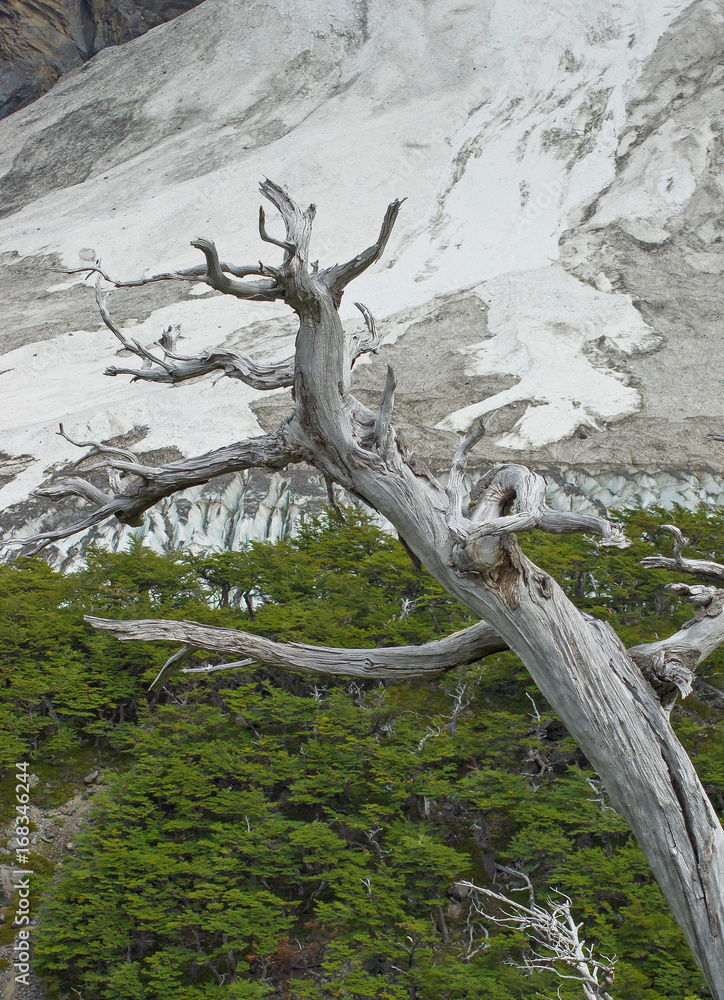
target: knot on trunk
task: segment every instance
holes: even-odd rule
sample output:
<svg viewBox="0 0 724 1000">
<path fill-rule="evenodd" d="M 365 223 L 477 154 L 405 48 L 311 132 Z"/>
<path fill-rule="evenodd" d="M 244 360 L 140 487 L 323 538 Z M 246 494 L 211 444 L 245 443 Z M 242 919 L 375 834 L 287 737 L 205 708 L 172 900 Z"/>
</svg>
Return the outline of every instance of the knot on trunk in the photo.
<svg viewBox="0 0 724 1000">
<path fill-rule="evenodd" d="M 643 647 L 635 647 L 629 651 L 631 656 L 655 691 L 664 708 L 670 712 L 678 694 L 684 699 L 690 694 L 693 688 L 698 657 L 693 650 L 668 648 L 650 651 Z"/>
</svg>

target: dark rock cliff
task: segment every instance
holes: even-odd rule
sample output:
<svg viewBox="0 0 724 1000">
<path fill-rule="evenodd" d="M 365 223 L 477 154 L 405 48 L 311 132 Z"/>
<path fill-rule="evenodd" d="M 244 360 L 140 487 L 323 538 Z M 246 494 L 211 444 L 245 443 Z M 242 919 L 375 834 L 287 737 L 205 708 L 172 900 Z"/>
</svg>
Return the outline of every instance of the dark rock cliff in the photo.
<svg viewBox="0 0 724 1000">
<path fill-rule="evenodd" d="M 202 0 L 88 0 L 0 0 L 0 119 L 27 105 L 50 89 L 61 75 L 85 62 L 106 46 L 124 43 L 198 5 Z"/>
</svg>

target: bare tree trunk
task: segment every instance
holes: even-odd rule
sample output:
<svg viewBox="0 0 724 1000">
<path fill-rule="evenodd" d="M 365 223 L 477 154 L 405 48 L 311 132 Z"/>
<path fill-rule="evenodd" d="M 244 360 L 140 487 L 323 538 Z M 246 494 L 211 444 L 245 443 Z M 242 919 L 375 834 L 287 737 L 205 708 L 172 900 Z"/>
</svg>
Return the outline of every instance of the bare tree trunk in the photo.
<svg viewBox="0 0 724 1000">
<path fill-rule="evenodd" d="M 54 491 L 79 494 L 99 508 L 80 527 L 113 515 L 128 521 L 171 492 L 223 472 L 255 464 L 274 469 L 302 459 L 367 503 L 393 523 L 407 547 L 450 594 L 491 626 L 500 641 L 516 653 L 602 779 L 613 802 L 629 824 L 688 941 L 715 999 L 724 1000 L 724 832 L 688 757 L 671 730 L 667 707 L 610 627 L 576 610 L 553 580 L 524 557 L 513 532 L 537 529 L 553 532 L 584 531 L 601 534 L 605 544 L 624 545 L 625 541 L 607 521 L 593 516 L 555 513 L 545 506 L 543 479 L 516 465 L 494 467 L 478 484 L 474 505 L 463 513 L 459 489 L 467 451 L 482 434 L 482 427 L 460 445 L 446 491 L 414 457 L 391 427 L 396 379 L 390 370 L 377 413 L 365 408 L 351 393 L 351 370 L 357 356 L 379 344 L 370 314 L 362 307 L 370 337 L 363 343 L 344 332 L 337 311 L 345 286 L 381 256 L 401 204 L 390 204 L 377 242 L 349 262 L 323 270 L 308 265 L 314 206 L 303 212 L 280 187 L 266 180 L 260 190 L 279 211 L 287 227 L 284 241 L 270 237 L 260 214 L 260 237 L 284 250 L 282 267 L 237 267 L 221 263 L 210 240 L 193 241 L 207 258 L 207 267 L 146 280 L 201 280 L 240 299 L 284 299 L 300 317 L 293 371 L 294 410 L 275 433 L 218 453 L 156 469 L 134 468 L 132 463 L 108 459 L 113 474 L 137 477 L 142 482 L 124 487 L 116 477 L 111 497 L 76 481 Z M 213 369 L 259 386 L 289 384 L 292 365 L 256 366 L 226 351 L 208 352 L 199 359 L 179 359 L 170 340 L 162 358 L 134 345 L 145 366 L 134 377 L 174 382 Z M 668 653 L 640 648 L 635 653 L 654 681 Z M 91 621 L 93 625 L 139 639 L 148 623 Z M 64 532 L 60 530 L 28 540 L 41 546 Z M 262 278 L 255 283 L 236 280 L 250 274 Z M 194 643 L 194 637 L 174 631 L 184 642 Z M 102 299 L 103 318 L 115 332 Z M 211 637 L 199 640 L 208 648 L 216 648 Z"/>
</svg>

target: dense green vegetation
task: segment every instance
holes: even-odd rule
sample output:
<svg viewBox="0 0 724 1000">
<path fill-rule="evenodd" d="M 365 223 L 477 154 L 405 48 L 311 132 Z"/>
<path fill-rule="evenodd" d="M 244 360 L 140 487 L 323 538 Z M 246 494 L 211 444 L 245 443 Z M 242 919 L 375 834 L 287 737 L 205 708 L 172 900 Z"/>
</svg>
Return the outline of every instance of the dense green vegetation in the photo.
<svg viewBox="0 0 724 1000">
<path fill-rule="evenodd" d="M 127 1000 L 289 997 L 393 1000 L 554 997 L 558 983 L 543 973 L 527 979 L 510 963 L 526 945 L 524 939 L 486 927 L 450 887 L 461 878 L 488 885 L 497 863 L 529 871 L 541 898 L 554 886 L 572 897 L 588 941 L 619 958 L 614 995 L 621 1000 L 679 1000 L 707 995 L 686 945 L 631 835 L 597 792 L 589 766 L 513 655 L 504 653 L 434 681 L 402 685 L 316 680 L 259 668 L 203 675 L 172 673 L 160 694 L 146 690 L 173 647 L 120 643 L 83 625 L 84 612 L 113 617 L 181 617 L 242 628 L 277 639 L 359 647 L 424 642 L 467 625 L 469 618 L 426 574 L 417 573 L 398 541 L 380 533 L 360 512 L 347 511 L 344 525 L 325 515 L 307 520 L 293 541 L 206 557 L 154 555 L 140 546 L 125 554 L 89 553 L 87 570 L 66 578 L 33 559 L 0 568 L 2 684 L 0 691 L 0 768 L 25 757 L 42 780 L 33 801 L 57 799 L 91 761 L 117 774 L 55 883 L 46 875 L 36 881 L 36 894 L 45 893 L 34 963 L 52 995 Z M 522 537 L 525 550 L 562 583 L 579 606 L 611 622 L 628 645 L 674 631 L 692 612 L 662 589 L 668 573 L 642 570 L 637 560 L 667 546 L 656 525 L 675 519 L 701 555 L 724 552 L 724 522 L 718 515 L 680 510 L 625 513 L 633 548 L 625 552 L 598 548 L 587 538 Z M 717 808 L 724 806 L 724 764 L 716 698 L 704 690 L 674 710 L 673 720 Z M 715 656 L 705 670 L 710 685 L 721 687 L 723 656 Z M 564 1000 L 581 997 L 580 986 L 565 980 L 559 993 Z M 498 876 L 498 885 L 511 894 L 517 885 Z M 197 664 L 220 660 L 197 654 Z"/>
</svg>

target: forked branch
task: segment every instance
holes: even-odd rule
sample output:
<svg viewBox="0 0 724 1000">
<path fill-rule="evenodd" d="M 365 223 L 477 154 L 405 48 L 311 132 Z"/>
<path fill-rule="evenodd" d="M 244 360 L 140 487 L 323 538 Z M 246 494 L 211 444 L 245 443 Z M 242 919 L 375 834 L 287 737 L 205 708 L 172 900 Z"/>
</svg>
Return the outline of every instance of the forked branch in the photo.
<svg viewBox="0 0 724 1000">
<path fill-rule="evenodd" d="M 724 642 L 724 591 L 711 587 L 695 586 L 680 583 L 667 585 L 666 589 L 687 599 L 701 608 L 696 617 L 684 624 L 680 630 L 665 639 L 631 648 L 629 652 L 644 674 L 656 689 L 664 707 L 670 711 L 678 693 L 683 698 L 687 697 L 693 689 L 696 678 L 695 669 Z"/>
<path fill-rule="evenodd" d="M 232 629 L 217 628 L 188 621 L 146 620 L 128 621 L 110 620 L 87 616 L 84 620 L 95 628 L 108 632 L 121 641 L 170 641 L 183 643 L 185 648 L 204 649 L 226 654 L 243 656 L 267 665 L 301 672 L 373 679 L 407 679 L 432 676 L 507 649 L 506 645 L 489 625 L 483 622 L 445 638 L 421 646 L 363 649 L 347 649 L 315 646 L 296 643 L 277 643 L 259 636 Z M 174 663 L 183 659 L 179 650 Z"/>
<path fill-rule="evenodd" d="M 175 350 L 179 327 L 168 327 L 158 342 L 163 354 L 159 356 L 143 346 L 135 339 L 127 338 L 112 320 L 107 303 L 109 293 L 100 289 L 100 277 L 96 283 L 96 300 L 103 321 L 125 348 L 143 361 L 142 369 L 123 368 L 114 366 L 106 368 L 104 374 L 111 376 L 126 374 L 131 376 L 131 381 L 150 381 L 175 384 L 202 376 L 215 371 L 221 372 L 219 378 L 226 377 L 237 379 L 258 390 L 268 390 L 292 386 L 294 377 L 294 358 L 267 365 L 254 362 L 249 357 L 231 349 L 218 348 L 206 351 L 197 357 L 185 357 L 178 354 Z"/>
<path fill-rule="evenodd" d="M 204 238 L 199 238 L 191 242 L 192 246 L 202 250 L 207 258 L 207 266 L 197 266 L 177 271 L 163 272 L 143 278 L 126 280 L 114 279 L 101 267 L 100 262 L 85 267 L 63 270 L 63 274 L 96 274 L 117 288 L 137 287 L 161 281 L 204 282 L 212 288 L 240 298 L 256 301 L 272 301 L 283 297 L 284 291 L 278 284 L 272 273 L 274 269 L 269 269 L 260 263 L 249 265 L 236 265 L 219 260 L 214 243 Z M 250 276 L 257 276 L 267 279 L 259 282 L 232 282 L 227 275 L 239 278 Z"/>
<path fill-rule="evenodd" d="M 94 505 L 94 509 L 77 521 L 63 527 L 29 536 L 3 539 L 3 544 L 23 546 L 27 554 L 34 554 L 55 541 L 63 539 L 94 526 L 113 516 L 126 525 L 140 526 L 144 512 L 163 498 L 193 486 L 201 485 L 220 475 L 256 468 L 277 471 L 303 459 L 285 444 L 282 431 L 278 430 L 272 433 L 243 441 L 208 453 L 155 467 L 141 465 L 136 461 L 124 461 L 111 458 L 89 469 L 108 469 L 113 473 L 125 473 L 135 478 L 124 488 L 105 493 L 83 479 L 73 478 L 36 491 L 36 495 L 49 498 L 78 497 Z"/>
<path fill-rule="evenodd" d="M 205 255 L 207 264 L 205 272 L 199 280 L 203 281 L 215 290 L 243 299 L 255 301 L 273 301 L 284 296 L 284 289 L 279 284 L 276 276 L 268 280 L 257 282 L 244 282 L 235 277 L 229 277 L 227 272 L 236 275 L 268 275 L 269 271 L 261 264 L 244 269 L 239 268 L 233 269 L 226 267 L 220 262 L 214 242 L 201 236 L 191 241 L 191 245 L 200 250 Z"/>
<path fill-rule="evenodd" d="M 522 963 L 509 959 L 508 964 L 515 965 L 525 973 L 551 972 L 563 980 L 572 979 L 580 982 L 585 1000 L 613 1000 L 607 989 L 613 984 L 616 958 L 597 957 L 592 946 L 587 946 L 580 934 L 582 923 L 576 923 L 571 911 L 572 901 L 566 894 L 556 892 L 545 908 L 537 903 L 530 878 L 524 873 L 498 866 L 499 870 L 505 871 L 523 881 L 522 891 L 527 891 L 529 899 L 528 906 L 494 890 L 477 886 L 470 882 L 457 883 L 455 887 L 459 894 L 470 892 L 471 905 L 485 920 L 495 925 L 518 930 L 530 940 L 532 946 L 523 954 Z M 483 904 L 484 899 L 495 905 L 495 910 Z M 562 972 L 561 965 L 568 971 Z"/>
<path fill-rule="evenodd" d="M 467 518 L 461 514 L 462 504 L 460 493 L 466 452 L 481 435 L 479 427 L 460 445 L 451 469 L 448 485 L 448 524 L 453 535 L 466 547 L 485 538 L 498 537 L 534 529 L 557 534 L 580 532 L 599 535 L 603 540 L 601 544 L 621 548 L 628 547 L 629 543 L 620 527 L 596 515 L 573 512 L 552 511 L 545 502 L 546 486 L 544 478 L 521 465 L 507 464 L 495 466 L 477 482 L 471 494 Z"/>
<path fill-rule="evenodd" d="M 88 447 L 92 449 L 89 453 L 83 456 L 74 463 L 74 468 L 87 460 L 98 455 L 107 454 L 116 456 L 129 462 L 135 463 L 140 465 L 138 458 L 130 450 L 114 446 L 106 445 L 98 441 L 90 441 L 82 442 L 73 440 L 65 431 L 62 422 L 59 425 L 58 435 L 62 437 L 75 447 L 82 448 Z"/>
<path fill-rule="evenodd" d="M 692 559 L 684 558 L 681 554 L 684 548 L 689 544 L 689 540 L 675 525 L 665 524 L 660 527 L 674 535 L 674 546 L 673 557 L 667 557 L 659 555 L 646 557 L 640 562 L 646 569 L 659 569 L 696 574 L 719 582 L 724 581 L 724 565 L 707 560 Z"/>
<path fill-rule="evenodd" d="M 339 295 L 349 283 L 361 274 L 381 257 L 391 234 L 401 206 L 406 199 L 394 200 L 388 207 L 376 242 L 346 263 L 329 268 L 321 275 L 334 294 Z"/>
</svg>

